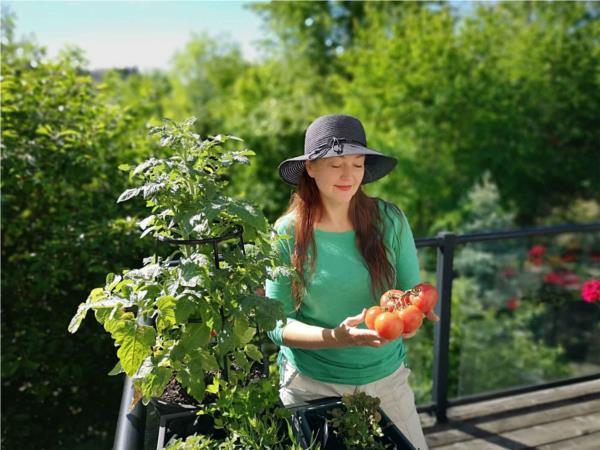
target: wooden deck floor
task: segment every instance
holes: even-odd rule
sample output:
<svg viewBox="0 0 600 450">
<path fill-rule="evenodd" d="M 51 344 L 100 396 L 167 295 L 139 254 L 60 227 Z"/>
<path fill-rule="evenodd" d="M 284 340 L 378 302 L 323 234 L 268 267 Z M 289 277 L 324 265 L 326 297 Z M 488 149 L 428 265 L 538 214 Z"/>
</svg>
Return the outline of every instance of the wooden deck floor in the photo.
<svg viewBox="0 0 600 450">
<path fill-rule="evenodd" d="M 421 414 L 421 419 L 428 444 L 430 449 L 499 450 L 504 449 L 577 450 L 600 450 L 600 379 L 511 397 L 449 408 L 448 413 L 448 424 L 435 424 L 435 419 L 426 414 Z"/>
</svg>

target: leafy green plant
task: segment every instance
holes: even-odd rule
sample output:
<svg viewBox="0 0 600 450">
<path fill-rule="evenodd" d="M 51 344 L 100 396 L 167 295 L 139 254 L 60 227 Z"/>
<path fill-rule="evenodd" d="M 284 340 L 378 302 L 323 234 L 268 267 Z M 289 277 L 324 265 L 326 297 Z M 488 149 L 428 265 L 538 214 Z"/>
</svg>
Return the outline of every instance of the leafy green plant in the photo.
<svg viewBox="0 0 600 450">
<path fill-rule="evenodd" d="M 254 448 L 259 449 L 300 449 L 290 423 L 291 412 L 279 404 L 278 382 L 279 376 L 276 365 L 271 365 L 268 378 L 256 379 L 245 385 L 232 386 L 220 377 L 215 377 L 211 384 L 207 386 L 207 391 L 216 397 L 215 401 L 201 406 L 199 414 L 212 416 L 216 428 L 226 431 L 228 437 L 223 441 L 219 441 L 208 435 L 198 434 L 174 440 L 168 443 L 167 449 L 211 449 L 215 448 L 224 449 Z"/>
<path fill-rule="evenodd" d="M 281 270 L 275 258 L 275 235 L 259 209 L 251 204 L 228 197 L 223 192 L 230 176 L 229 171 L 234 164 L 248 164 L 253 152 L 240 147 L 241 140 L 233 136 L 219 135 L 202 140 L 192 129 L 194 118 L 178 123 L 166 119 L 163 125 L 151 128 L 150 133 L 159 137 L 161 145 L 168 148 L 171 155 L 167 158 L 151 158 L 134 167 L 123 165 L 120 169 L 129 171 L 130 179 L 140 181 L 136 187 L 126 190 L 119 198 L 119 202 L 142 196 L 152 213 L 139 223 L 143 237 L 150 236 L 175 245 L 172 253 L 164 258 L 155 254 L 144 259 L 144 267 L 107 276 L 105 286 L 92 290 L 85 303 L 81 303 L 69 326 L 69 332 L 76 332 L 89 309 L 114 340 L 119 360 L 111 374 L 124 372 L 132 378 L 139 397 L 145 403 L 162 392 L 173 375 L 197 401 L 203 402 L 207 381 L 222 380 L 231 391 L 247 383 L 253 362 L 261 362 L 262 354 L 258 345 L 260 330 L 273 329 L 277 320 L 285 320 L 280 303 L 255 294 L 256 290 L 271 273 Z"/>
<path fill-rule="evenodd" d="M 348 449 L 383 449 L 388 448 L 376 439 L 383 437 L 383 432 L 380 425 L 381 417 L 379 410 L 380 401 L 379 398 L 370 396 L 363 392 L 356 391 L 351 394 L 346 394 L 342 396 L 342 402 L 345 409 L 337 408 L 331 411 L 332 419 L 330 419 L 335 434 L 341 437 Z"/>
<path fill-rule="evenodd" d="M 13 15 L 2 9 L 1 117 L 2 201 L 2 316 L 2 409 L 2 447 L 47 449 L 62 448 L 109 448 L 114 434 L 114 412 L 118 410 L 122 384 L 118 378 L 106 379 L 105 374 L 114 364 L 110 337 L 91 326 L 80 329 L 76 340 L 65 333 L 65 325 L 73 315 L 73 309 L 88 293 L 90 287 L 103 283 L 107 272 L 116 272 L 139 263 L 153 248 L 147 240 L 140 240 L 134 218 L 144 210 L 143 205 L 115 203 L 116 195 L 126 188 L 127 178 L 117 169 L 120 163 L 142 160 L 158 147 L 146 135 L 145 125 L 151 118 L 138 108 L 130 108 L 104 84 L 96 82 L 85 66 L 81 53 L 74 50 L 51 56 L 31 37 L 19 38 Z"/>
</svg>

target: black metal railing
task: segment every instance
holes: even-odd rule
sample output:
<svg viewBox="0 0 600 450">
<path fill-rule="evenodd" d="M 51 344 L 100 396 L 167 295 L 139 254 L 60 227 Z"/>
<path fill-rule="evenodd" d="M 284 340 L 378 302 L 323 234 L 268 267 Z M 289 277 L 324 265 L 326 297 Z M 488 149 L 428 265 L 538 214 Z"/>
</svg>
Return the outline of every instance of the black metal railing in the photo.
<svg viewBox="0 0 600 450">
<path fill-rule="evenodd" d="M 453 406 L 506 396 L 593 379 L 600 378 L 600 374 L 595 374 L 528 386 L 485 393 L 454 400 L 448 400 L 449 347 L 450 339 L 452 285 L 454 274 L 454 252 L 457 244 L 530 237 L 548 236 L 566 233 L 581 233 L 600 232 L 600 222 L 585 224 L 575 224 L 545 227 L 539 227 L 501 231 L 481 232 L 458 235 L 451 232 L 442 232 L 433 238 L 421 238 L 415 240 L 417 248 L 433 247 L 437 249 L 436 282 L 440 297 L 435 311 L 440 317 L 434 328 L 434 358 L 432 376 L 432 403 L 419 406 L 418 410 L 422 412 L 434 412 L 438 421 L 443 422 L 447 421 L 447 410 L 449 406 Z"/>
</svg>

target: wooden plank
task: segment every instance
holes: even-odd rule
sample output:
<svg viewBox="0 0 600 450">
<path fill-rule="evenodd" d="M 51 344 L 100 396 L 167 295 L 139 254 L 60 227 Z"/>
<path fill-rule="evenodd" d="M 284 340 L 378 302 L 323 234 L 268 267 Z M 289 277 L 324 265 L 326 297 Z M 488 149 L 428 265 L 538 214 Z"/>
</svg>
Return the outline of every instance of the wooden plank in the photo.
<svg viewBox="0 0 600 450">
<path fill-rule="evenodd" d="M 476 417 L 479 417 L 492 411 L 496 413 L 529 406 L 558 401 L 591 393 L 600 393 L 600 379 L 576 384 L 547 389 L 514 396 L 501 398 L 477 403 L 453 407 L 448 409 L 448 417 L 457 420 L 465 420 Z"/>
<path fill-rule="evenodd" d="M 428 444 L 433 447 L 473 439 L 473 435 L 478 433 L 493 434 L 501 434 L 520 429 L 527 428 L 568 419 L 574 417 L 600 412 L 600 399 L 580 403 L 576 403 L 543 411 L 533 411 L 529 413 L 516 415 L 507 417 L 501 417 L 496 420 L 488 421 L 480 421 L 476 419 L 470 421 L 458 422 L 453 421 L 443 428 L 438 428 L 439 431 L 429 432 L 426 435 Z"/>
<path fill-rule="evenodd" d="M 543 445 L 538 447 L 538 450 L 597 450 L 600 446 L 600 432 L 593 433 L 574 438 Z"/>
<path fill-rule="evenodd" d="M 600 432 L 600 412 L 579 416 L 532 427 L 499 434 L 490 433 L 484 437 L 467 441 L 456 442 L 448 445 L 430 446 L 439 450 L 459 449 L 470 450 L 479 449 L 483 450 L 510 449 L 523 449 L 560 442 L 564 443 L 579 437 Z"/>
</svg>

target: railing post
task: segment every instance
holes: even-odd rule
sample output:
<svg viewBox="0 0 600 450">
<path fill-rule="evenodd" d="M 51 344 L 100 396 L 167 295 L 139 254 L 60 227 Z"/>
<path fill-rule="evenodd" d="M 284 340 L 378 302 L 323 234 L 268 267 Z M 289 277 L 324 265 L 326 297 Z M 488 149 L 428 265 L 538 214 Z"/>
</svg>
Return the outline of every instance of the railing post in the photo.
<svg viewBox="0 0 600 450">
<path fill-rule="evenodd" d="M 133 409 L 129 411 L 134 395 L 134 391 L 131 378 L 125 375 L 125 377 L 115 438 L 113 446 L 113 450 L 139 450 L 143 449 L 145 437 L 146 408 L 140 400 Z"/>
<path fill-rule="evenodd" d="M 440 297 L 435 309 L 436 314 L 441 318 L 434 328 L 434 345 L 433 382 L 432 393 L 436 411 L 437 422 L 447 422 L 447 417 L 449 354 L 449 345 L 451 318 L 451 301 L 453 273 L 453 260 L 456 235 L 450 232 L 442 232 L 437 235 L 439 242 L 437 253 L 437 267 L 436 271 L 437 287 Z"/>
<path fill-rule="evenodd" d="M 131 411 L 129 411 L 131 405 L 134 397 L 134 390 L 133 383 L 130 377 L 125 374 L 125 377 L 116 431 L 113 446 L 113 450 L 143 450 L 145 439 L 146 413 L 146 407 L 140 399 Z M 138 315 L 137 322 L 144 325 L 153 325 L 152 319 L 146 319 L 142 316 Z"/>
</svg>

